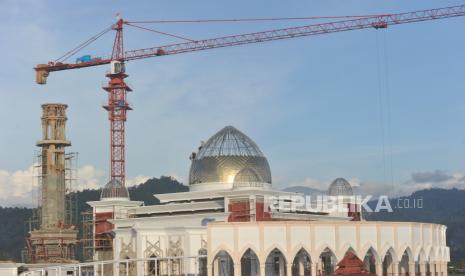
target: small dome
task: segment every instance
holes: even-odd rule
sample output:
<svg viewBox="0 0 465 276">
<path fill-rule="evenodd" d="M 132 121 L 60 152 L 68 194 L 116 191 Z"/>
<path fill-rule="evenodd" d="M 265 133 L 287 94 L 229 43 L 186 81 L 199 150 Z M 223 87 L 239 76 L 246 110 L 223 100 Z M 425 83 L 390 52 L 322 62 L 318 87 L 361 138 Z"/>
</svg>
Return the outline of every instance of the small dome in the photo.
<svg viewBox="0 0 465 276">
<path fill-rule="evenodd" d="M 122 199 L 130 200 L 129 199 L 129 193 L 127 189 L 119 180 L 113 179 L 112 178 L 105 186 L 102 190 L 101 195 L 101 200 Z"/>
<path fill-rule="evenodd" d="M 234 178 L 234 183 L 245 183 L 262 182 L 259 175 L 252 169 L 250 168 L 245 168 L 238 172 Z"/>
<path fill-rule="evenodd" d="M 238 181 L 251 182 L 259 182 L 271 184 L 271 173 L 268 161 L 255 142 L 248 137 L 243 133 L 232 126 L 227 126 L 219 131 L 199 147 L 199 151 L 191 156 L 192 162 L 189 175 L 189 183 L 192 187 L 196 186 L 198 188 L 205 183 L 222 183 L 228 185 Z M 216 184 L 219 188 L 222 185 Z"/>
<path fill-rule="evenodd" d="M 353 196 L 353 190 L 349 182 L 343 178 L 338 178 L 333 181 L 329 187 L 328 191 L 328 195 L 331 196 Z"/>
</svg>

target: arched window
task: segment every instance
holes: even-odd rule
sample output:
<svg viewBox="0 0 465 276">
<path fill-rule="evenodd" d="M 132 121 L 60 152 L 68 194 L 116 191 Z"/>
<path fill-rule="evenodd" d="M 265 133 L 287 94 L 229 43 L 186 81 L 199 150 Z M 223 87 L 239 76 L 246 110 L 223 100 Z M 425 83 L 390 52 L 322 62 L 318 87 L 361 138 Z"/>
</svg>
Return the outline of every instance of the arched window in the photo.
<svg viewBox="0 0 465 276">
<path fill-rule="evenodd" d="M 292 266 L 292 275 L 301 276 L 310 276 L 311 274 L 311 260 L 310 256 L 306 250 L 302 248 L 296 255 L 294 258 Z"/>
<path fill-rule="evenodd" d="M 222 250 L 222 251 L 218 252 L 215 257 L 213 261 L 212 268 L 212 275 L 215 276 L 234 276 L 234 263 L 231 257 L 226 251 Z"/>
<path fill-rule="evenodd" d="M 395 259 L 394 260 L 393 252 L 394 252 L 392 248 L 390 248 L 386 253 L 383 259 L 383 275 L 385 276 L 394 275 L 395 273 L 393 264 Z"/>
<path fill-rule="evenodd" d="M 411 256 L 410 252 L 408 251 L 409 249 L 407 248 L 403 253 L 401 260 L 399 264 L 399 275 L 401 276 L 405 276 L 414 275 L 412 274 L 411 273 L 409 263 L 413 261 L 410 256 Z"/>
<path fill-rule="evenodd" d="M 243 255 L 241 259 L 241 275 L 253 276 L 257 276 L 260 275 L 260 265 L 259 260 L 257 256 L 253 250 L 249 249 L 243 254 Z"/>
<path fill-rule="evenodd" d="M 286 263 L 287 263 L 285 258 L 281 251 L 276 248 L 270 252 L 266 260 L 265 265 L 265 276 L 286 276 Z"/>
<path fill-rule="evenodd" d="M 376 273 L 376 269 L 377 255 L 375 251 L 371 246 L 370 248 L 366 253 L 363 260 L 365 267 L 366 270 L 371 273 Z"/>
<path fill-rule="evenodd" d="M 154 259 L 158 257 L 154 254 L 152 254 L 149 258 L 153 259 L 148 262 L 148 275 L 151 276 L 160 275 L 161 268 L 161 264 L 160 260 L 156 259 L 156 260 Z"/>
<path fill-rule="evenodd" d="M 208 272 L 207 274 L 207 249 L 203 248 L 198 251 L 199 258 L 198 261 L 198 270 L 199 276 L 207 276 Z"/>
<path fill-rule="evenodd" d="M 126 260 L 130 260 L 130 258 L 131 257 L 127 256 L 120 262 L 119 267 L 120 276 L 121 275 L 125 275 L 134 276 L 136 275 L 136 271 L 135 262 L 133 261 L 123 261 Z"/>
<path fill-rule="evenodd" d="M 326 247 L 320 255 L 320 261 L 321 265 L 320 269 L 321 275 L 325 276 L 329 276 L 334 274 L 335 268 L 337 263 L 335 254 L 333 253 L 331 249 L 327 248 Z"/>
</svg>

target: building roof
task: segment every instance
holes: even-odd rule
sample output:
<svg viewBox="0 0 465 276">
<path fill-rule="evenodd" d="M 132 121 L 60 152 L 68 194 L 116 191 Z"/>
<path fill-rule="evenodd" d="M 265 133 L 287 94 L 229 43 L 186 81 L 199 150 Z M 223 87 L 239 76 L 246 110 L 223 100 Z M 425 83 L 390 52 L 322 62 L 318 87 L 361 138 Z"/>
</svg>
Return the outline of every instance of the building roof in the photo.
<svg viewBox="0 0 465 276">
<path fill-rule="evenodd" d="M 230 156 L 256 156 L 265 157 L 261 151 L 256 143 L 243 133 L 234 127 L 232 126 L 226 126 L 210 138 L 206 143 L 201 146 L 196 156 L 196 159 L 201 159 L 205 157 Z"/>
<path fill-rule="evenodd" d="M 201 145 L 197 153 L 193 153 L 189 177 L 189 183 L 192 187 L 196 185 L 200 186 L 206 183 L 218 183 L 218 185 L 214 185 L 213 189 L 216 187 L 227 188 L 224 183 L 231 185 L 236 182 L 265 183 L 271 184 L 271 174 L 269 165 L 267 159 L 254 141 L 233 126 L 226 126 Z M 206 189 L 212 189 L 211 186 Z"/>
<path fill-rule="evenodd" d="M 129 200 L 129 193 L 126 187 L 119 181 L 115 179 L 112 179 L 106 184 L 102 190 L 101 195 L 101 200 L 121 199 L 125 199 Z"/>
</svg>

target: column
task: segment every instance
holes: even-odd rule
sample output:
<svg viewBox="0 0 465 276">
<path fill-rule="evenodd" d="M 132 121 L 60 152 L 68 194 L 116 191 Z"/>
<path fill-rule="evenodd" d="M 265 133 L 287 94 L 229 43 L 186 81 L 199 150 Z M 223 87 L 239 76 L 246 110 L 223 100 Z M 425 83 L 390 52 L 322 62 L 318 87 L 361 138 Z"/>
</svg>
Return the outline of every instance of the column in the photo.
<svg viewBox="0 0 465 276">
<path fill-rule="evenodd" d="M 311 264 L 311 276 L 319 276 L 318 273 L 318 264 L 313 262 Z"/>
<path fill-rule="evenodd" d="M 437 264 L 437 272 L 439 273 L 436 273 L 440 276 L 442 276 L 444 271 L 443 261 L 442 263 L 442 261 L 438 261 Z"/>
<path fill-rule="evenodd" d="M 119 269 L 119 263 L 120 259 L 121 243 L 120 245 L 121 240 L 119 239 L 113 239 L 113 257 L 116 262 L 113 263 L 113 269 L 114 275 L 118 275 L 120 274 Z M 101 266 L 102 268 L 105 266 Z M 105 268 L 106 270 L 106 267 Z"/>
<path fill-rule="evenodd" d="M 286 270 L 286 276 L 292 276 L 292 267 L 293 263 L 287 263 Z"/>
<path fill-rule="evenodd" d="M 219 258 L 215 258 L 213 262 L 212 269 L 212 276 L 219 276 Z"/>
<path fill-rule="evenodd" d="M 238 264 L 235 263 L 234 266 L 234 276 L 239 275 L 241 275 L 241 265 L 240 263 Z"/>
<path fill-rule="evenodd" d="M 138 231 L 136 234 L 136 257 L 137 259 L 141 259 L 144 258 L 143 254 L 144 248 L 142 248 L 142 238 L 140 233 Z M 136 261 L 136 270 L 137 276 L 143 276 L 145 273 L 144 269 L 145 267 L 144 261 Z"/>
<path fill-rule="evenodd" d="M 260 263 L 260 276 L 265 276 L 266 265 L 264 263 Z"/>
<path fill-rule="evenodd" d="M 426 276 L 426 263 L 424 262 L 420 262 L 419 266 L 420 268 L 420 276 Z"/>
<path fill-rule="evenodd" d="M 436 262 L 434 261 L 430 261 L 430 268 L 431 276 L 436 276 Z"/>
<path fill-rule="evenodd" d="M 391 264 L 392 270 L 392 272 L 394 276 L 399 276 L 399 262 L 394 262 Z"/>
<path fill-rule="evenodd" d="M 416 274 L 416 269 L 415 262 L 409 262 L 408 265 L 409 269 L 408 271 L 410 276 L 415 276 Z"/>
<path fill-rule="evenodd" d="M 381 276 L 383 275 L 383 263 L 381 261 L 377 261 L 376 266 L 376 275 Z"/>
<path fill-rule="evenodd" d="M 443 263 L 444 265 L 444 271 L 443 269 L 444 273 L 443 274 L 444 276 L 448 276 L 448 262 L 447 261 Z"/>
<path fill-rule="evenodd" d="M 207 267 L 207 276 L 214 276 L 213 273 L 213 266 L 210 264 L 208 264 Z"/>
</svg>

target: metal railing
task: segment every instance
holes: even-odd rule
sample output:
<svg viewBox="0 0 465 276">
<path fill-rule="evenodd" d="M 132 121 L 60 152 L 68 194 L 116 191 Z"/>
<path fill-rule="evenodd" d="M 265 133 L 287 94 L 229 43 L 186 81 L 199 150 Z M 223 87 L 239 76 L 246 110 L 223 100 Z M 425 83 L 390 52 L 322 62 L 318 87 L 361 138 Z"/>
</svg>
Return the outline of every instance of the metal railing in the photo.
<svg viewBox="0 0 465 276">
<path fill-rule="evenodd" d="M 207 256 L 201 255 L 197 256 L 170 257 L 158 258 L 141 258 L 117 260 L 101 261 L 70 264 L 65 264 L 61 265 L 30 269 L 20 274 L 20 276 L 109 276 L 196 276 L 206 276 L 207 267 L 201 267 L 206 265 L 206 261 Z"/>
</svg>

